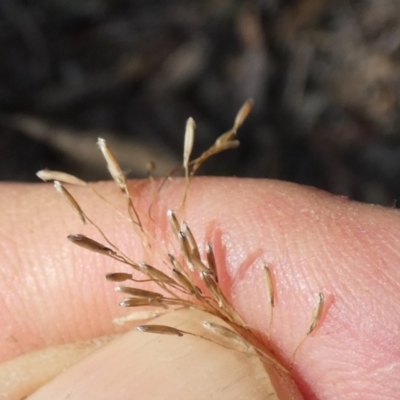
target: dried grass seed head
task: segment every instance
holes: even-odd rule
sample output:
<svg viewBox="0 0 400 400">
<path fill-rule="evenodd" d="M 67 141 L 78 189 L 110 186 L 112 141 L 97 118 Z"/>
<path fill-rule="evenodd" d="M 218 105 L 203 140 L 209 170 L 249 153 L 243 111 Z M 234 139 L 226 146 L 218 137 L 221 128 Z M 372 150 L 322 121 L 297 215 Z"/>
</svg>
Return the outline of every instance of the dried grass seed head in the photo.
<svg viewBox="0 0 400 400">
<path fill-rule="evenodd" d="M 197 243 L 192 232 L 191 231 L 188 225 L 184 220 L 181 227 L 181 232 L 186 236 L 190 249 L 191 256 L 192 260 L 194 258 L 200 260 L 200 254 Z"/>
<path fill-rule="evenodd" d="M 206 246 L 206 251 L 207 261 L 208 267 L 210 271 L 213 275 L 216 282 L 218 283 L 218 274 L 215 257 L 212 247 L 210 243 L 207 243 Z"/>
<path fill-rule="evenodd" d="M 273 308 L 275 304 L 275 291 L 272 274 L 270 268 L 266 265 L 264 265 L 264 272 L 266 283 L 267 288 L 270 300 L 270 303 Z"/>
<path fill-rule="evenodd" d="M 97 253 L 105 255 L 112 256 L 117 254 L 115 251 L 108 247 L 107 247 L 100 243 L 81 234 L 76 234 L 74 235 L 69 235 L 67 238 L 73 243 L 81 247 L 94 252 Z"/>
<path fill-rule="evenodd" d="M 181 251 L 186 260 L 189 264 L 191 264 L 192 258 L 191 250 L 188 238 L 187 238 L 186 234 L 181 231 L 178 234 L 178 238 L 180 246 Z"/>
<path fill-rule="evenodd" d="M 110 273 L 106 275 L 106 279 L 113 282 L 122 282 L 133 279 L 132 278 L 132 275 L 127 273 L 122 273 L 119 272 L 115 273 Z"/>
<path fill-rule="evenodd" d="M 223 308 L 225 304 L 225 298 L 222 293 L 219 286 L 214 279 L 212 275 L 209 271 L 201 271 L 200 274 L 201 279 L 203 280 L 207 288 L 214 297 L 217 302 L 219 307 Z"/>
<path fill-rule="evenodd" d="M 169 209 L 167 212 L 167 217 L 170 224 L 172 230 L 177 238 L 180 231 L 180 225 L 174 211 Z"/>
<path fill-rule="evenodd" d="M 54 186 L 57 192 L 61 194 L 62 196 L 67 202 L 75 211 L 76 212 L 83 223 L 86 224 L 86 219 L 85 215 L 83 211 L 76 200 L 62 184 L 62 183 L 58 181 L 54 181 Z"/>
<path fill-rule="evenodd" d="M 193 148 L 194 143 L 195 129 L 196 126 L 195 122 L 191 116 L 187 121 L 186 126 L 184 138 L 183 162 L 183 166 L 186 170 L 188 169 L 189 161 Z"/>
<path fill-rule="evenodd" d="M 250 113 L 252 109 L 254 104 L 254 100 L 252 99 L 248 99 L 243 105 L 238 112 L 235 119 L 233 128 L 236 130 L 240 127 L 247 118 Z"/>
<path fill-rule="evenodd" d="M 205 321 L 204 323 L 203 321 L 203 326 L 209 331 L 216 334 L 220 335 L 229 340 L 233 341 L 238 344 L 248 349 L 250 347 L 248 343 L 236 332 L 229 328 L 220 324 L 207 321 Z"/>
<path fill-rule="evenodd" d="M 126 178 L 116 158 L 108 146 L 106 140 L 98 137 L 98 145 L 106 161 L 109 172 L 115 183 L 119 186 L 122 191 L 126 191 L 127 189 Z"/>
<path fill-rule="evenodd" d="M 179 336 L 179 337 L 183 336 L 185 332 L 182 331 L 176 328 L 171 327 L 162 325 L 141 325 L 136 327 L 136 330 L 142 332 L 158 334 L 171 335 Z"/>
<path fill-rule="evenodd" d="M 141 261 L 138 265 L 140 271 L 155 281 L 164 283 L 168 285 L 176 286 L 177 283 L 171 278 L 163 272 L 154 267 L 147 264 Z"/>
<path fill-rule="evenodd" d="M 307 333 L 307 335 L 311 334 L 317 327 L 318 326 L 322 316 L 325 302 L 325 299 L 323 293 L 319 293 L 318 296 L 318 301 L 316 306 L 313 312 L 312 320 L 311 324 Z"/>
<path fill-rule="evenodd" d="M 134 297 L 130 297 L 122 300 L 119 304 L 122 307 L 142 307 L 146 306 L 161 307 L 167 308 L 167 306 L 163 303 L 162 299 L 154 298 L 144 298 Z"/>
<path fill-rule="evenodd" d="M 194 295 L 192 294 L 200 293 L 200 289 L 192 283 L 188 277 L 183 273 L 177 269 L 173 268 L 172 273 L 175 279 L 188 293 Z"/>
<path fill-rule="evenodd" d="M 68 174 L 64 172 L 48 170 L 49 169 L 45 169 L 37 172 L 36 175 L 42 180 L 46 182 L 49 181 L 58 181 L 65 184 L 77 185 L 82 186 L 86 186 L 87 184 L 86 182 L 72 175 Z"/>
</svg>

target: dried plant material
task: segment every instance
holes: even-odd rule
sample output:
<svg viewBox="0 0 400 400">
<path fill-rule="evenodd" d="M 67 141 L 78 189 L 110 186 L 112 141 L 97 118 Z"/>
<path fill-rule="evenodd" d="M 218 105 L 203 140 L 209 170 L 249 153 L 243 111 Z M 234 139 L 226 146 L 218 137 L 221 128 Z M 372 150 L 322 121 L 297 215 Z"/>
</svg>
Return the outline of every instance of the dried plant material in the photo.
<svg viewBox="0 0 400 400">
<path fill-rule="evenodd" d="M 200 293 L 200 289 L 191 282 L 188 277 L 179 270 L 178 270 L 174 268 L 172 271 L 173 275 L 175 279 L 188 293 L 194 295 L 192 294 Z"/>
<path fill-rule="evenodd" d="M 200 260 L 200 253 L 195 239 L 189 227 L 186 222 L 183 222 L 181 227 L 181 231 L 185 236 L 187 239 L 190 249 L 191 259 L 196 258 L 194 259 Z"/>
<path fill-rule="evenodd" d="M 191 172 L 192 177 L 196 173 L 203 163 L 212 156 L 223 151 L 234 148 L 239 146 L 240 142 L 234 139 L 237 133 L 237 129 L 244 121 L 244 116 L 247 115 L 250 111 L 252 103 L 248 101 L 245 103 L 244 110 L 248 113 L 243 112 L 238 114 L 239 115 L 235 118 L 240 122 L 239 126 L 236 121 L 232 129 L 221 135 L 210 148 L 201 154 L 197 159 L 193 160 L 193 164 Z"/>
<path fill-rule="evenodd" d="M 146 170 L 148 175 L 151 177 L 152 174 L 156 168 L 156 165 L 154 161 L 148 161 L 146 165 Z"/>
<path fill-rule="evenodd" d="M 48 181 L 58 181 L 65 184 L 77 185 L 82 186 L 86 186 L 87 184 L 86 182 L 72 175 L 68 174 L 64 172 L 48 170 L 49 169 L 45 169 L 37 172 L 36 175 L 42 180 L 47 182 Z"/>
<path fill-rule="evenodd" d="M 142 332 L 159 334 L 166 335 L 171 335 L 180 336 L 180 337 L 184 335 L 184 332 L 176 328 L 171 327 L 162 325 L 141 325 L 136 327 L 136 330 Z"/>
<path fill-rule="evenodd" d="M 186 126 L 184 138 L 183 162 L 183 166 L 186 172 L 186 176 L 188 177 L 189 160 L 192 152 L 194 143 L 195 127 L 196 127 L 195 122 L 191 116 L 187 121 Z"/>
<path fill-rule="evenodd" d="M 309 329 L 306 335 L 310 335 L 317 327 L 318 326 L 322 316 L 325 302 L 324 296 L 321 292 L 318 295 L 318 301 L 317 305 L 314 310 L 311 323 Z"/>
<path fill-rule="evenodd" d="M 247 349 L 251 348 L 250 347 L 248 343 L 236 332 L 222 325 L 215 323 L 207 321 L 205 321 L 204 323 L 203 321 L 203 326 L 209 331 L 222 336 L 223 337 L 234 342 Z"/>
<path fill-rule="evenodd" d="M 168 210 L 167 213 L 167 217 L 170 224 L 172 231 L 177 237 L 180 231 L 180 225 L 177 219 L 175 212 L 172 210 Z"/>
<path fill-rule="evenodd" d="M 119 304 L 121 307 L 138 307 L 149 306 L 162 307 L 166 307 L 164 303 L 160 299 L 148 298 L 141 298 L 133 297 L 131 298 L 126 298 L 122 300 Z"/>
<path fill-rule="evenodd" d="M 178 271 L 187 277 L 186 272 L 182 265 L 173 255 L 169 254 L 168 253 L 168 257 L 174 269 L 178 270 Z"/>
<path fill-rule="evenodd" d="M 73 235 L 69 235 L 67 238 L 73 243 L 88 250 L 92 251 L 96 253 L 107 255 L 116 255 L 117 253 L 113 250 L 96 241 L 85 236 L 80 234 L 77 234 Z"/>
<path fill-rule="evenodd" d="M 156 298 L 160 299 L 164 297 L 163 296 L 162 294 L 146 290 L 137 288 L 121 286 L 114 287 L 117 292 L 131 295 L 135 297 L 152 299 Z"/>
<path fill-rule="evenodd" d="M 224 297 L 218 285 L 210 273 L 206 271 L 201 271 L 200 274 L 201 279 L 202 279 L 207 287 L 207 288 L 212 294 L 216 300 L 219 307 L 222 308 L 226 302 Z"/>
<path fill-rule="evenodd" d="M 55 181 L 54 184 L 55 189 L 57 190 L 67 202 L 67 203 L 71 205 L 72 207 L 76 212 L 83 223 L 86 224 L 86 218 L 84 213 L 78 203 L 65 187 L 59 181 Z"/>
<path fill-rule="evenodd" d="M 113 282 L 122 282 L 133 279 L 132 278 L 132 275 L 127 273 L 108 273 L 110 274 L 106 274 L 106 279 Z"/>
<path fill-rule="evenodd" d="M 214 278 L 216 282 L 217 284 L 218 282 L 218 272 L 217 270 L 215 256 L 212 247 L 210 243 L 207 243 L 206 246 L 207 263 L 210 271 Z"/>
<path fill-rule="evenodd" d="M 142 262 L 138 264 L 139 266 L 140 271 L 156 281 L 170 285 L 175 286 L 176 282 L 171 278 L 161 271 L 143 262 Z"/>
<path fill-rule="evenodd" d="M 248 99 L 243 105 L 239 111 L 238 112 L 235 119 L 233 128 L 235 131 L 240 128 L 240 127 L 247 118 L 250 113 L 252 109 L 254 104 L 254 100 L 252 99 Z"/>
<path fill-rule="evenodd" d="M 187 238 L 186 234 L 180 231 L 178 234 L 178 238 L 181 250 L 187 262 L 191 264 L 192 259 L 191 250 L 188 238 Z"/>
<path fill-rule="evenodd" d="M 306 334 L 296 347 L 291 358 L 290 369 L 292 371 L 295 359 L 295 358 L 299 349 L 302 345 L 304 342 L 318 326 L 321 320 L 323 313 L 325 301 L 325 297 L 322 293 L 318 293 L 318 301 L 316 306 L 314 309 L 312 317 L 310 326 Z"/>
<path fill-rule="evenodd" d="M 269 296 L 270 300 L 271 307 L 274 307 L 275 303 L 275 291 L 274 287 L 272 274 L 270 268 L 266 265 L 264 265 L 264 270 L 266 283 Z"/>
<path fill-rule="evenodd" d="M 115 182 L 120 188 L 123 191 L 125 191 L 127 186 L 126 183 L 126 178 L 116 158 L 108 146 L 106 140 L 102 139 L 103 138 L 98 138 L 98 145 L 106 161 L 108 170 L 109 170 L 111 176 Z"/>
<path fill-rule="evenodd" d="M 210 270 L 201 260 L 194 258 L 192 258 L 190 264 L 193 268 L 193 270 L 199 271 L 212 276 L 212 279 L 215 280 L 215 278 L 211 271 Z"/>
<path fill-rule="evenodd" d="M 135 271 L 135 275 L 125 272 L 114 272 L 106 275 L 107 280 L 114 282 L 129 282 L 114 289 L 118 292 L 127 295 L 119 304 L 123 307 L 138 309 L 124 318 L 117 318 L 118 323 L 154 318 L 160 313 L 172 312 L 182 308 L 189 308 L 207 313 L 211 320 L 203 323 L 204 329 L 229 342 L 229 346 L 198 333 L 186 332 L 166 325 L 140 325 L 136 329 L 142 332 L 180 336 L 184 334 L 192 335 L 237 350 L 238 345 L 246 353 L 258 356 L 262 361 L 270 364 L 280 374 L 290 375 L 290 371 L 286 369 L 269 349 L 256 336 L 242 319 L 223 292 L 219 283 L 217 262 L 211 243 L 206 243 L 204 255 L 187 221 L 180 223 L 174 211 L 168 209 L 167 216 L 171 233 L 170 237 L 179 247 L 179 255 L 170 254 L 153 236 L 153 226 L 149 227 L 142 223 L 129 192 L 126 179 L 119 164 L 104 139 L 99 139 L 98 144 L 105 159 L 112 178 L 122 191 L 127 203 L 127 219 L 133 222 L 134 233 L 138 235 L 151 259 L 151 266 L 147 261 L 138 262 L 131 259 L 109 240 L 98 225 L 84 213 L 77 202 L 61 183 L 79 184 L 80 180 L 67 174 L 51 171 L 39 172 L 39 176 L 46 179 L 60 178 L 54 182 L 56 188 L 80 216 L 81 220 L 94 226 L 106 242 L 106 246 L 81 234 L 68 236 L 69 240 L 79 246 L 94 252 L 109 256 Z M 206 160 L 217 153 L 238 146 L 240 142 L 235 139 L 237 131 L 247 117 L 252 107 L 253 101 L 249 99 L 242 107 L 237 114 L 232 128 L 218 137 L 211 147 L 194 160 L 190 160 L 193 147 L 195 123 L 191 118 L 187 121 L 183 157 L 183 168 L 185 169 L 186 185 L 181 207 L 184 207 L 192 177 Z M 271 308 L 270 333 L 273 317 L 273 312 L 276 302 L 274 281 L 270 268 L 265 264 L 264 269 L 265 280 Z M 293 354 L 292 363 L 298 349 L 306 338 L 314 331 L 320 322 L 324 304 L 324 296 L 320 293 L 318 306 L 314 311 L 312 323 L 307 333 Z M 159 292 L 136 287 L 139 283 L 150 282 L 158 287 Z M 103 196 L 89 186 L 100 199 L 107 201 Z M 210 322 L 214 319 L 222 323 Z"/>
</svg>

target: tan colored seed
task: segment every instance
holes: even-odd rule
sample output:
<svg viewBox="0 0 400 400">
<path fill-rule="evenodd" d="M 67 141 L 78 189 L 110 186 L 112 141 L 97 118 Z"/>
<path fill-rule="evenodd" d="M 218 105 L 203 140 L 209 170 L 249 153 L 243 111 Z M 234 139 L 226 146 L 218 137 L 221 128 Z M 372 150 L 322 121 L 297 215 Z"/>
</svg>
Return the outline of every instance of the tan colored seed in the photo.
<svg viewBox="0 0 400 400">
<path fill-rule="evenodd" d="M 194 258 L 191 260 L 191 263 L 193 267 L 193 269 L 198 271 L 201 272 L 212 275 L 212 279 L 216 280 L 214 274 L 210 270 L 201 260 Z"/>
<path fill-rule="evenodd" d="M 271 306 L 274 307 L 275 303 L 275 292 L 274 287 L 272 274 L 270 268 L 266 265 L 264 265 L 264 271 L 266 282 L 268 293 L 269 293 L 270 301 Z"/>
<path fill-rule="evenodd" d="M 321 319 L 323 312 L 324 305 L 325 301 L 324 295 L 322 293 L 318 293 L 318 301 L 317 305 L 314 310 L 311 324 L 307 333 L 307 335 L 311 334 L 317 327 Z"/>
<path fill-rule="evenodd" d="M 167 212 L 167 217 L 170 224 L 172 230 L 177 237 L 180 230 L 180 226 L 175 213 L 174 211 L 169 209 Z"/>
<path fill-rule="evenodd" d="M 186 275 L 186 272 L 181 264 L 173 255 L 169 254 L 168 255 L 169 259 L 174 269 L 177 269 L 179 271 L 184 275 Z"/>
<path fill-rule="evenodd" d="M 225 298 L 222 293 L 218 285 L 215 281 L 210 272 L 203 271 L 199 273 L 201 278 L 204 281 L 209 291 L 211 292 L 218 303 L 219 307 L 221 308 L 224 306 L 225 302 Z"/>
<path fill-rule="evenodd" d="M 235 119 L 234 124 L 234 129 L 238 129 L 243 123 L 250 113 L 254 103 L 254 99 L 248 99 L 243 105 L 238 112 Z"/>
<path fill-rule="evenodd" d="M 73 243 L 79 246 L 89 250 L 100 254 L 111 255 L 116 255 L 117 253 L 113 250 L 96 241 L 85 236 L 80 234 L 75 234 L 77 235 L 69 235 L 67 238 Z"/>
<path fill-rule="evenodd" d="M 102 139 L 103 138 L 98 138 L 98 145 L 106 161 L 109 172 L 115 183 L 119 186 L 121 190 L 125 191 L 127 190 L 126 179 L 124 174 L 116 158 L 108 146 L 106 140 Z"/>
<path fill-rule="evenodd" d="M 106 279 L 113 282 L 121 282 L 132 279 L 132 275 L 127 273 L 110 273 L 106 275 Z"/>
<path fill-rule="evenodd" d="M 186 126 L 184 140 L 183 162 L 183 166 L 187 171 L 189 162 L 190 156 L 192 152 L 194 142 L 195 126 L 196 128 L 195 122 L 191 116 L 187 121 Z"/>
<path fill-rule="evenodd" d="M 245 340 L 237 333 L 231 329 L 228 328 L 222 325 L 215 323 L 206 321 L 202 323 L 204 327 L 211 332 L 218 334 L 243 346 L 247 348 L 249 347 L 249 346 Z"/>
<path fill-rule="evenodd" d="M 184 332 L 176 328 L 171 327 L 162 325 L 141 325 L 136 327 L 136 330 L 142 332 L 158 334 L 173 335 L 178 336 L 180 337 L 184 335 Z"/>
<path fill-rule="evenodd" d="M 143 262 L 142 262 L 138 264 L 140 271 L 142 272 L 151 278 L 157 281 L 159 281 L 169 285 L 176 285 L 176 282 L 171 278 L 161 271 Z"/>
<path fill-rule="evenodd" d="M 186 260 L 190 263 L 191 263 L 192 259 L 191 249 L 190 246 L 189 241 L 185 233 L 181 231 L 178 234 L 178 238 L 182 254 L 183 254 Z"/>
<path fill-rule="evenodd" d="M 174 277 L 179 284 L 183 287 L 191 294 L 195 294 L 199 289 L 193 285 L 187 277 L 186 275 L 185 275 L 180 271 L 174 268 L 173 268 L 172 272 Z"/>
<path fill-rule="evenodd" d="M 65 187 L 63 186 L 61 182 L 55 180 L 54 185 L 55 189 L 59 192 L 71 207 L 78 213 L 79 217 L 85 225 L 86 221 L 85 215 L 78 203 Z"/>
<path fill-rule="evenodd" d="M 150 306 L 154 306 L 159 307 L 164 305 L 159 299 L 147 298 L 129 297 L 131 298 L 126 298 L 122 300 L 119 304 L 121 307 L 131 307 Z"/>
<path fill-rule="evenodd" d="M 146 165 L 146 169 L 148 174 L 151 175 L 151 174 L 156 168 L 156 163 L 153 161 L 148 161 Z"/>
<path fill-rule="evenodd" d="M 195 240 L 194 236 L 186 222 L 182 222 L 181 230 L 185 235 L 188 241 L 189 246 L 190 248 L 191 258 L 195 258 L 199 260 L 200 260 L 200 255 L 196 240 Z"/>
<path fill-rule="evenodd" d="M 45 169 L 37 172 L 36 174 L 41 180 L 46 181 L 58 181 L 67 184 L 86 186 L 87 184 L 86 182 L 72 175 L 62 172 Z"/>
<path fill-rule="evenodd" d="M 212 247 L 210 243 L 207 243 L 206 246 L 206 251 L 207 261 L 208 267 L 211 272 L 213 275 L 216 282 L 218 283 L 218 275 L 215 257 Z"/>
<path fill-rule="evenodd" d="M 115 287 L 115 291 L 122 293 L 129 294 L 135 297 L 144 298 L 163 298 L 162 294 L 150 291 L 137 288 L 120 286 L 116 286 L 118 287 Z"/>
</svg>

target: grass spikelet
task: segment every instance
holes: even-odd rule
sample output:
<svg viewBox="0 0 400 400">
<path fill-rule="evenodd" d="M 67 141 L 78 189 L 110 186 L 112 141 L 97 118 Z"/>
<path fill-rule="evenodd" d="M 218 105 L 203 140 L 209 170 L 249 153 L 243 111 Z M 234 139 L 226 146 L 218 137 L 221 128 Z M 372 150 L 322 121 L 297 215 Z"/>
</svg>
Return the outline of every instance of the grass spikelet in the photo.
<svg viewBox="0 0 400 400">
<path fill-rule="evenodd" d="M 297 353 L 300 348 L 309 335 L 310 336 L 320 324 L 321 320 L 324 310 L 325 301 L 325 297 L 322 293 L 318 293 L 317 303 L 313 311 L 310 325 L 308 331 L 296 347 L 292 355 L 290 365 L 290 370 L 292 370 Z"/>
<path fill-rule="evenodd" d="M 312 318 L 312 319 L 307 335 L 309 335 L 316 329 L 320 322 L 323 312 L 325 300 L 323 293 L 319 293 L 318 296 L 318 301 L 313 313 Z"/>
<path fill-rule="evenodd" d="M 237 131 L 247 118 L 250 113 L 252 109 L 254 104 L 254 100 L 252 99 L 248 99 L 243 105 L 238 112 L 235 119 L 233 127 L 234 130 Z"/>
<path fill-rule="evenodd" d="M 189 160 L 193 149 L 194 141 L 195 130 L 196 124 L 195 126 L 195 121 L 191 117 L 187 120 L 184 138 L 183 162 L 183 166 L 185 170 L 185 174 L 188 179 L 189 176 Z"/>
<path fill-rule="evenodd" d="M 136 330 L 142 332 L 158 334 L 167 335 L 173 335 L 178 336 L 180 337 L 184 335 L 184 332 L 176 328 L 171 327 L 162 325 L 141 325 L 136 327 Z"/>
<path fill-rule="evenodd" d="M 117 254 L 115 251 L 92 239 L 80 234 L 75 234 L 77 235 L 69 235 L 67 238 L 73 243 L 88 250 L 92 251 L 99 254 L 108 255 L 112 256 Z"/>
<path fill-rule="evenodd" d="M 187 239 L 187 240 L 190 250 L 191 259 L 201 260 L 200 259 L 200 253 L 195 239 L 187 223 L 183 222 L 181 227 L 181 231 Z"/>
<path fill-rule="evenodd" d="M 218 283 L 218 274 L 215 257 L 213 250 L 210 243 L 207 243 L 206 245 L 206 249 L 207 263 L 210 271 L 213 276 L 215 281 Z"/>
<path fill-rule="evenodd" d="M 70 174 L 68 174 L 64 172 L 48 170 L 49 169 L 45 169 L 37 172 L 36 175 L 42 180 L 47 182 L 48 181 L 58 181 L 65 184 L 77 185 L 82 186 L 86 186 L 87 184 L 88 183 Z"/>
<path fill-rule="evenodd" d="M 234 343 L 244 347 L 244 348 L 249 349 L 250 347 L 248 343 L 236 332 L 220 324 L 215 323 L 207 321 L 205 321 L 204 323 L 203 321 L 203 326 L 209 331 L 213 333 L 221 336 L 229 340 L 234 342 Z"/>
<path fill-rule="evenodd" d="M 167 213 L 167 217 L 169 221 L 171 228 L 177 238 L 180 231 L 180 225 L 177 219 L 175 212 L 172 210 L 168 210 Z"/>
<path fill-rule="evenodd" d="M 83 211 L 76 200 L 62 184 L 62 183 L 58 181 L 54 181 L 54 186 L 57 192 L 59 192 L 62 196 L 67 202 L 75 211 L 76 212 L 83 223 L 86 224 L 86 220 L 85 215 Z"/>
<path fill-rule="evenodd" d="M 125 267 L 132 269 L 134 274 L 126 272 L 115 272 L 105 275 L 109 282 L 124 283 L 115 287 L 115 291 L 127 296 L 118 304 L 122 307 L 135 309 L 133 313 L 117 319 L 115 323 L 124 323 L 128 321 L 150 320 L 161 314 L 183 308 L 197 309 L 208 314 L 211 320 L 217 320 L 222 323 L 205 321 L 202 327 L 215 336 L 215 340 L 197 333 L 186 332 L 169 326 L 150 324 L 136 326 L 137 330 L 148 333 L 177 336 L 192 335 L 237 350 L 238 346 L 247 353 L 258 356 L 262 361 L 271 364 L 280 374 L 290 374 L 273 353 L 246 324 L 237 312 L 222 289 L 219 282 L 217 261 L 211 243 L 200 245 L 187 222 L 178 219 L 184 209 L 176 213 L 168 209 L 166 217 L 170 227 L 170 240 L 179 250 L 179 254 L 171 254 L 152 235 L 153 229 L 143 225 L 128 188 L 127 180 L 117 160 L 104 139 L 99 138 L 98 145 L 106 161 L 109 172 L 127 202 L 125 213 L 114 209 L 117 213 L 132 222 L 133 231 L 141 240 L 151 260 L 137 261 L 132 259 L 111 242 L 102 230 L 81 208 L 75 199 L 63 184 L 86 186 L 98 197 L 110 204 L 94 187 L 71 175 L 56 171 L 44 170 L 38 172 L 38 176 L 45 181 L 53 180 L 56 189 L 72 207 L 83 222 L 87 222 L 97 230 L 105 244 L 96 241 L 81 234 L 69 235 L 68 239 L 74 244 L 92 252 L 111 257 Z M 253 104 L 253 100 L 248 100 L 237 113 L 232 128 L 218 137 L 212 146 L 195 159 L 190 159 L 193 147 L 195 124 L 193 119 L 189 118 L 186 125 L 183 155 L 183 167 L 186 179 L 186 185 L 181 207 L 185 206 L 191 180 L 203 163 L 216 154 L 240 145 L 235 135 L 250 113 Z M 264 273 L 271 311 L 270 330 L 268 334 L 268 345 L 271 341 L 271 330 L 273 311 L 276 304 L 274 280 L 270 268 L 265 264 Z M 294 350 L 291 367 L 297 351 L 303 342 L 320 324 L 324 306 L 324 296 L 320 293 L 318 304 L 314 311 L 311 324 L 304 338 Z M 155 291 L 142 288 L 137 286 L 147 281 L 157 287 Z M 152 203 L 149 207 L 150 220 L 154 223 L 150 214 Z M 225 340 L 229 345 L 220 344 Z M 165 180 L 160 184 L 160 190 Z"/>
<path fill-rule="evenodd" d="M 266 265 L 264 265 L 264 270 L 266 283 L 267 289 L 269 295 L 271 307 L 274 307 L 275 303 L 275 290 L 273 282 L 272 274 L 270 268 Z"/>
<path fill-rule="evenodd" d="M 124 282 L 132 279 L 132 274 L 124 273 L 110 273 L 106 275 L 106 279 L 112 282 Z"/>
<path fill-rule="evenodd" d="M 122 300 L 119 304 L 121 307 L 141 307 L 145 306 L 162 307 L 166 307 L 163 303 L 161 299 L 155 298 L 145 298 L 129 297 L 131 298 L 126 298 Z"/>
<path fill-rule="evenodd" d="M 120 188 L 124 193 L 127 189 L 127 185 L 126 178 L 116 158 L 108 146 L 106 140 L 102 138 L 98 138 L 98 145 L 106 161 L 108 170 L 109 170 L 111 176 L 115 182 Z"/>
<path fill-rule="evenodd" d="M 141 272 L 142 272 L 154 280 L 155 282 L 162 283 L 173 286 L 177 285 L 175 281 L 163 272 L 156 268 L 147 264 L 144 262 L 140 262 L 139 264 L 139 268 Z"/>
</svg>

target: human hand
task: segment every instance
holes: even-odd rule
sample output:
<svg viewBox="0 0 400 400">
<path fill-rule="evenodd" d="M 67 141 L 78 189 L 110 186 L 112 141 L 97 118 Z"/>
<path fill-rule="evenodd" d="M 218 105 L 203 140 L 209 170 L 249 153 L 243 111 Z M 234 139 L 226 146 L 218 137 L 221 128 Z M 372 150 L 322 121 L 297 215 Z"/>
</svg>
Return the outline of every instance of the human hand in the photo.
<svg viewBox="0 0 400 400">
<path fill-rule="evenodd" d="M 312 189 L 275 181 L 208 178 L 195 180 L 190 190 L 185 217 L 200 242 L 211 241 L 219 255 L 219 266 L 225 290 L 246 322 L 264 337 L 266 345 L 271 312 L 260 267 L 264 262 L 272 266 L 276 283 L 277 299 L 271 332 L 272 348 L 286 364 L 308 330 L 317 292 L 321 292 L 332 301 L 318 330 L 304 341 L 296 354 L 293 375 L 295 382 L 306 399 L 367 399 L 397 398 L 400 391 L 400 347 L 398 338 L 400 330 L 400 279 L 398 237 L 400 219 L 396 210 L 359 204 Z M 112 324 L 118 299 L 104 273 L 121 270 L 111 259 L 74 247 L 64 239 L 67 234 L 81 232 L 89 236 L 94 232 L 88 227 L 82 228 L 70 210 L 47 185 L 3 185 L 0 195 L 0 204 L 3 214 L 0 230 L 0 282 L 1 302 L 0 363 L 42 347 L 113 334 L 119 329 Z M 127 336 L 125 342 L 98 351 L 94 363 L 89 356 L 41 392 L 31 398 L 63 398 L 69 394 L 71 399 L 107 397 L 107 390 L 121 389 L 116 398 L 207 398 L 217 392 L 219 399 L 234 398 L 231 391 L 219 392 L 218 385 L 238 366 L 231 359 L 210 374 L 200 372 L 205 361 L 219 359 L 222 348 L 203 349 L 200 339 L 193 338 L 185 354 L 166 365 L 142 349 L 141 340 L 150 340 L 153 347 L 158 340 L 135 331 L 136 336 Z M 99 221 L 113 242 L 126 249 L 134 259 L 141 260 L 143 255 L 139 241 L 131 238 L 128 224 L 116 225 L 108 207 L 94 199 L 89 192 L 76 187 L 74 194 L 95 221 Z M 183 184 L 180 180 L 165 187 L 152 213 L 160 228 L 155 234 L 160 241 L 168 234 L 165 213 L 167 208 L 175 208 L 180 202 Z M 131 189 L 139 210 L 146 215 L 152 196 L 148 183 L 134 182 Z M 235 398 L 263 398 L 256 381 L 247 380 L 246 367 L 239 372 L 246 377 L 244 385 L 235 386 Z M 76 377 L 74 370 L 79 366 L 88 378 L 82 384 L 86 391 L 74 396 Z M 166 345 L 172 352 L 182 344 L 181 338 L 170 337 Z M 102 184 L 100 189 L 112 198 L 117 194 L 113 184 Z M 127 348 L 135 349 L 138 358 L 117 356 L 113 363 L 113 354 L 128 354 Z M 179 362 L 186 358 L 193 368 L 179 369 Z M 114 370 L 112 382 L 105 378 Z"/>
</svg>

